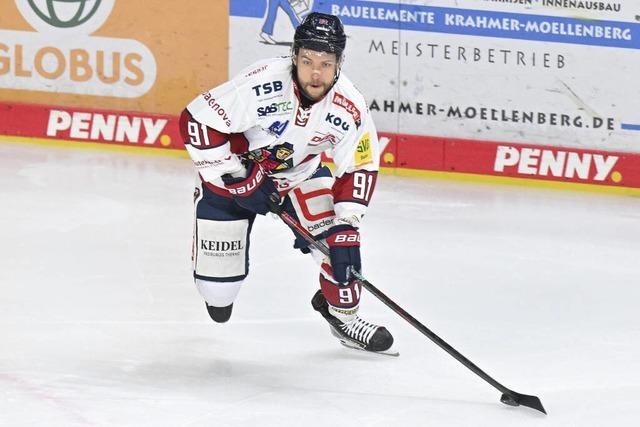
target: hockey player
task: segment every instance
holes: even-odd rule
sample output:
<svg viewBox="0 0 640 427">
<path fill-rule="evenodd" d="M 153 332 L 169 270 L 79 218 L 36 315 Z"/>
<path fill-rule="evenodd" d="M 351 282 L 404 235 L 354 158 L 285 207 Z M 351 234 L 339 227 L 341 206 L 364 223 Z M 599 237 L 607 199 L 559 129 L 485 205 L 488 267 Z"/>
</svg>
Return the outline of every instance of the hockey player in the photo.
<svg viewBox="0 0 640 427">
<path fill-rule="evenodd" d="M 361 285 L 351 277 L 351 270 L 361 270 L 359 227 L 374 190 L 379 164 L 379 151 L 376 129 L 363 97 L 348 78 L 340 72 L 347 39 L 342 24 L 336 16 L 313 12 L 296 28 L 291 56 L 257 62 L 239 73 L 235 78 L 196 97 L 183 112 L 180 119 L 181 134 L 202 180 L 195 192 L 194 269 L 195 282 L 212 320 L 222 323 L 230 318 L 234 301 L 248 273 L 250 232 L 256 215 L 284 208 L 318 239 L 324 239 L 331 250 L 328 259 L 298 236 L 293 246 L 313 255 L 320 265 L 320 288 L 312 298 L 312 306 L 328 321 L 332 333 L 346 345 L 379 353 L 392 347 L 393 339 L 387 329 L 363 320 L 358 314 Z M 335 164 L 335 179 L 327 167 L 321 165 L 321 154 L 327 150 L 332 156 Z M 269 199 L 274 193 L 281 203 L 277 206 Z"/>
</svg>

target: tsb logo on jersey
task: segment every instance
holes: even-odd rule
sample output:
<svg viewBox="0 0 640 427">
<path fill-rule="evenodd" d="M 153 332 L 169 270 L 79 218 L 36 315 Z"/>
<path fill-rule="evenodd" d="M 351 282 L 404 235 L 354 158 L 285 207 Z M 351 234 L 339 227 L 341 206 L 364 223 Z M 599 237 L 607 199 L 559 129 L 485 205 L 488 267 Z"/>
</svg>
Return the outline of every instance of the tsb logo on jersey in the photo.
<svg viewBox="0 0 640 427">
<path fill-rule="evenodd" d="M 260 96 L 263 94 L 265 95 L 282 90 L 283 86 L 282 81 L 274 81 L 251 87 L 254 91 L 256 96 Z"/>
<path fill-rule="evenodd" d="M 348 131 L 350 127 L 349 125 L 345 120 L 338 116 L 334 114 L 330 113 L 328 113 L 325 119 L 325 120 L 333 125 L 338 128 L 341 128 L 344 132 Z"/>
</svg>

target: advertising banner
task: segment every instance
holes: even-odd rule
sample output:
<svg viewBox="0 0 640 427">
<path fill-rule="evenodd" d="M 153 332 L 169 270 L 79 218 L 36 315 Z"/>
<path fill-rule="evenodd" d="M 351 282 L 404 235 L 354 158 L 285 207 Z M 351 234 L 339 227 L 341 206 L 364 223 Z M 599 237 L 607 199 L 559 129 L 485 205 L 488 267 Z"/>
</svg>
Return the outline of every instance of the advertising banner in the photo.
<svg viewBox="0 0 640 427">
<path fill-rule="evenodd" d="M 295 26 L 312 10 L 340 16 L 348 36 L 343 70 L 362 92 L 374 117 L 383 147 L 381 165 L 389 168 L 465 173 L 640 188 L 640 81 L 635 76 L 640 68 L 640 14 L 635 0 L 238 0 L 163 2 L 157 0 L 5 0 L 0 7 L 0 135 L 151 147 L 184 149 L 177 131 L 177 117 L 184 106 L 199 93 L 217 85 L 259 59 L 290 54 Z"/>
<path fill-rule="evenodd" d="M 620 175 L 571 174 L 569 168 L 559 173 L 547 173 L 546 178 L 610 185 L 633 186 L 634 167 L 640 167 L 640 81 L 633 77 L 640 68 L 640 19 L 635 1 L 513 0 L 405 0 L 399 1 L 326 0 L 230 0 L 230 74 L 234 74 L 257 58 L 289 54 L 295 26 L 310 10 L 338 15 L 345 25 L 348 38 L 344 70 L 364 94 L 380 132 L 398 136 L 388 148 L 382 164 L 394 167 L 407 167 L 411 164 L 441 165 L 446 170 L 457 170 L 441 158 L 415 159 L 413 155 L 437 155 L 469 159 L 466 172 L 541 178 L 526 168 L 494 167 L 500 156 L 499 147 L 517 146 L 519 151 L 540 145 L 539 155 L 559 157 L 588 154 L 592 162 L 604 151 L 626 153 Z M 450 150 L 468 150 L 485 153 L 478 160 Z M 467 140 L 472 145 L 448 144 L 452 140 Z"/>
<path fill-rule="evenodd" d="M 182 109 L 197 93 L 227 79 L 228 1 L 203 2 L 196 0 L 169 2 L 157 0 L 3 0 L 0 10 L 0 101 L 107 109 L 178 115 Z"/>
<path fill-rule="evenodd" d="M 80 142 L 92 142 L 128 146 L 184 149 L 178 130 L 175 116 L 138 112 L 119 112 L 81 107 L 48 106 L 27 104 L 11 104 L 0 102 L 0 135 Z"/>
</svg>

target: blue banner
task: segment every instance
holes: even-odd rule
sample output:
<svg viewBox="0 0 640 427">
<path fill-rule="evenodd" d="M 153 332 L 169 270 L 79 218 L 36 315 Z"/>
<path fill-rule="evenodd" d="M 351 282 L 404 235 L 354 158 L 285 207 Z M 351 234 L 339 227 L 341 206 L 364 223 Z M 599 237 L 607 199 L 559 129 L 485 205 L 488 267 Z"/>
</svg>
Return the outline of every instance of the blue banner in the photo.
<svg viewBox="0 0 640 427">
<path fill-rule="evenodd" d="M 356 0 L 315 0 L 313 10 L 339 16 L 345 25 L 415 31 L 538 41 L 634 49 L 640 49 L 640 24 L 611 21 L 593 20 L 526 14 L 414 5 Z M 230 12 L 232 16 L 263 17 L 267 0 L 231 0 Z"/>
<path fill-rule="evenodd" d="M 267 7 L 268 0 L 230 0 L 229 11 L 230 16 L 260 18 L 264 17 L 265 12 Z"/>
</svg>

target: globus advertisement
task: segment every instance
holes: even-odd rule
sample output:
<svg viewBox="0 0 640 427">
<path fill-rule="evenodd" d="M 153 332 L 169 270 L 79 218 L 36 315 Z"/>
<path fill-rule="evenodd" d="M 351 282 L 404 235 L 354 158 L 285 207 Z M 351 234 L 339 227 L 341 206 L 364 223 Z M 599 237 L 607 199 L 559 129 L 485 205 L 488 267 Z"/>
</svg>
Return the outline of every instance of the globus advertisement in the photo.
<svg viewBox="0 0 640 427">
<path fill-rule="evenodd" d="M 183 149 L 177 130 L 177 117 L 184 106 L 197 94 L 220 83 L 258 59 L 290 54 L 294 28 L 311 10 L 339 15 L 349 36 L 343 70 L 361 90 L 374 117 L 383 147 L 381 164 L 393 171 L 424 171 L 451 172 L 640 188 L 640 80 L 633 78 L 640 67 L 640 16 L 632 0 L 379 0 L 226 0 L 207 2 L 188 0 L 178 3 L 113 0 L 5 0 L 0 11 L 0 135 L 136 146 Z"/>
<path fill-rule="evenodd" d="M 107 0 L 4 0 L 0 8 L 0 134 L 125 144 L 134 144 L 184 149 L 175 129 L 175 118 L 190 99 L 206 88 L 224 81 L 227 77 L 228 7 L 225 1 L 207 2 L 189 0 L 173 3 L 156 0 L 142 1 Z M 211 17 L 217 17 L 218 24 L 211 26 Z"/>
<path fill-rule="evenodd" d="M 637 6 L 633 1 L 468 0 L 376 1 L 352 0 L 231 0 L 230 5 L 230 72 L 231 76 L 259 57 L 289 54 L 295 26 L 311 10 L 339 15 L 348 35 L 344 70 L 364 94 L 380 132 L 391 140 L 383 155 L 383 166 L 474 173 L 620 186 L 640 187 L 640 80 L 631 78 L 640 67 L 640 27 Z"/>
</svg>

